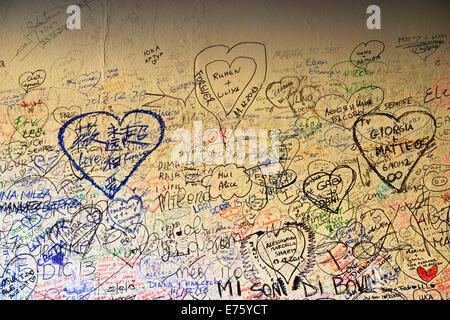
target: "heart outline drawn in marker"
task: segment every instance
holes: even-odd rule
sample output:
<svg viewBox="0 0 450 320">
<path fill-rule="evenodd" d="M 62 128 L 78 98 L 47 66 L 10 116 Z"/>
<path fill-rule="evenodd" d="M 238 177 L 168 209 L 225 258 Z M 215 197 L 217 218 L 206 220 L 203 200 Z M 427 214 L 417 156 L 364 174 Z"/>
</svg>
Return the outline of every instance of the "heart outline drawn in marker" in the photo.
<svg viewBox="0 0 450 320">
<path fill-rule="evenodd" d="M 356 67 L 361 68 L 369 62 L 379 59 L 379 57 L 383 52 L 385 48 L 385 44 L 382 42 L 378 40 L 368 40 L 370 41 L 360 43 L 353 49 L 350 55 L 349 61 Z M 375 46 L 375 48 L 372 48 L 368 53 L 373 57 L 370 59 L 365 58 L 368 46 Z M 357 56 L 358 55 L 362 55 L 363 59 L 365 60 L 352 59 L 354 58 L 358 58 L 354 56 L 355 51 Z M 364 47 L 366 49 L 363 51 L 357 51 L 360 47 Z M 375 53 L 372 53 L 372 49 L 375 49 Z"/>
<path fill-rule="evenodd" d="M 122 229 L 129 232 L 134 232 L 139 224 L 140 224 L 142 219 L 143 203 L 141 197 L 135 195 L 126 200 L 119 198 L 117 198 L 112 201 L 108 207 L 108 214 L 111 220 Z M 119 218 L 119 213 L 115 214 L 114 210 L 123 209 L 123 206 L 129 205 L 132 201 L 136 201 L 134 208 L 134 212 L 136 212 L 136 215 L 130 217 L 128 212 L 130 208 L 125 208 L 126 215 L 123 219 Z M 112 208 L 118 204 L 122 207 L 116 208 Z M 128 227 L 134 224 L 134 230 Z M 126 224 L 123 223 L 126 222 Z"/>
<path fill-rule="evenodd" d="M 441 293 L 438 290 L 434 289 L 418 289 L 413 292 L 413 299 L 416 300 L 443 300 Z"/>
<path fill-rule="evenodd" d="M 267 86 L 265 91 L 267 99 L 277 108 L 288 108 L 294 104 L 295 95 L 299 89 L 301 80 L 296 76 L 287 76 L 280 79 L 280 81 L 271 83 Z M 275 92 L 277 92 L 276 96 L 277 94 L 282 96 L 275 98 Z M 270 94 L 273 90 L 273 96 Z"/>
<path fill-rule="evenodd" d="M 126 231 L 116 228 L 106 229 L 104 235 L 105 239 L 109 240 L 113 236 L 114 240 L 110 241 L 101 242 L 103 246 L 109 253 L 125 262 L 128 266 L 133 266 L 144 253 L 149 243 L 149 233 L 146 227 L 142 223 L 138 223 L 133 227 L 129 227 L 135 232 Z M 125 249 L 126 254 L 122 255 L 118 254 L 116 250 L 120 250 Z M 100 226 L 105 227 L 101 223 Z"/>
<path fill-rule="evenodd" d="M 257 42 L 241 42 L 231 47 L 223 45 L 216 45 L 208 47 L 202 50 L 195 56 L 194 63 L 194 69 L 195 93 L 198 101 L 203 108 L 213 115 L 220 126 L 227 122 L 226 126 L 231 125 L 235 130 L 260 91 L 265 80 L 267 68 L 267 62 L 266 49 L 264 44 Z M 252 75 L 239 74 L 238 78 L 243 77 L 244 81 L 238 81 L 246 84 L 244 88 L 239 88 L 240 94 L 232 104 L 231 109 L 227 110 L 219 100 L 210 81 L 206 67 L 212 63 L 219 61 L 226 62 L 230 67 L 237 58 L 245 58 L 253 60 L 255 65 Z M 223 76 L 233 76 L 234 73 L 229 71 Z"/>
<path fill-rule="evenodd" d="M 44 175 L 52 169 L 55 164 L 56 164 L 60 157 L 60 150 L 53 150 L 55 151 L 50 151 L 45 154 L 45 155 L 41 154 L 35 155 L 33 159 L 33 163 L 37 169 L 39 169 Z M 40 162 L 42 163 L 37 163 Z"/>
<path fill-rule="evenodd" d="M 310 201 L 318 207 L 322 209 L 327 210 L 334 213 L 338 212 L 342 202 L 346 197 L 355 184 L 357 175 L 355 171 L 350 166 L 342 165 L 334 168 L 330 173 L 322 171 L 317 172 L 312 174 L 305 179 L 303 185 L 303 192 Z M 321 193 L 315 193 L 313 189 L 324 192 L 329 192 L 325 188 L 330 189 L 329 195 L 331 195 L 331 198 L 326 197 L 321 195 Z M 319 185 L 320 182 L 324 182 L 320 188 Z M 349 182 L 347 174 L 351 177 Z M 338 173 L 342 172 L 343 177 Z M 324 176 L 327 180 L 323 181 Z M 340 190 L 337 190 L 340 185 Z M 328 201 L 332 201 L 329 204 Z"/>
<path fill-rule="evenodd" d="M 57 222 L 51 227 L 52 232 L 48 238 L 57 246 L 62 239 L 67 245 L 67 250 L 70 252 L 79 254 L 83 256 L 89 253 L 93 246 L 95 236 L 100 224 L 103 219 L 103 212 L 97 208 L 91 207 L 84 207 L 69 219 L 64 219 Z"/>
<path fill-rule="evenodd" d="M 158 176 L 147 179 L 137 179 L 130 183 L 129 190 L 132 195 L 140 197 L 145 208 L 153 213 L 155 213 L 157 209 L 159 209 L 161 205 L 160 199 L 164 199 L 170 188 L 170 183 L 168 179 L 161 178 Z M 161 186 L 162 192 L 158 192 L 158 186 Z M 158 182 L 151 182 L 155 180 Z M 154 197 L 153 199 L 152 194 Z"/>
<path fill-rule="evenodd" d="M 205 69 L 208 81 L 213 93 L 222 107 L 227 117 L 231 112 L 235 106 L 237 102 L 245 91 L 255 74 L 257 68 L 256 63 L 254 59 L 249 57 L 236 57 L 230 64 L 226 61 L 222 60 L 215 60 L 205 65 Z M 208 70 L 212 64 L 225 63 L 228 67 L 228 69 L 232 69 L 232 66 L 236 63 L 243 61 L 245 59 L 250 61 L 253 63 L 251 67 L 253 68 L 250 78 L 247 82 L 246 79 L 240 79 L 242 85 L 243 83 L 243 88 L 234 100 L 234 102 L 228 107 L 223 103 L 222 98 L 218 96 L 219 90 L 216 84 L 212 84 L 210 74 Z M 239 71 L 242 67 L 242 64 L 239 68 Z M 234 92 L 230 93 L 234 95 Z"/>
<path fill-rule="evenodd" d="M 100 81 L 102 77 L 102 76 L 101 72 L 97 71 L 93 71 L 93 72 L 82 74 L 78 76 L 76 83 L 76 89 L 81 93 L 87 96 L 92 89 L 97 86 L 97 85 Z M 82 82 L 87 81 L 88 81 L 92 82 L 86 85 L 80 86 L 80 85 L 81 80 L 79 79 L 84 77 L 88 78 Z M 93 80 L 88 76 L 93 75 L 93 77 L 97 77 L 97 81 Z M 86 89 L 88 90 L 83 90 Z"/>
<path fill-rule="evenodd" d="M 409 111 L 402 113 L 399 117 L 392 114 L 384 113 L 372 113 L 359 118 L 354 124 L 353 129 L 353 138 L 360 152 L 370 167 L 380 178 L 384 182 L 389 186 L 397 190 L 401 190 L 404 186 L 407 179 L 418 162 L 427 150 L 430 144 L 434 139 L 436 132 L 436 120 L 429 112 L 421 111 Z M 368 154 L 363 149 L 362 145 L 363 139 L 372 141 L 360 132 L 358 128 L 358 124 L 364 125 L 364 121 L 368 126 L 368 118 L 382 117 L 398 122 L 402 119 L 407 118 L 414 114 L 428 117 L 432 122 L 428 121 L 422 126 L 415 129 L 411 132 L 405 131 L 405 134 L 401 136 L 401 140 L 409 136 L 418 131 L 427 130 L 427 126 L 430 122 L 433 126 L 432 131 L 432 135 L 428 140 L 422 149 L 416 154 L 416 158 L 412 161 L 406 174 L 402 174 L 402 176 L 394 180 L 390 182 L 388 176 L 393 173 L 389 171 L 386 172 L 386 176 L 377 168 L 378 164 L 370 160 Z M 361 138 L 362 139 L 358 139 L 357 131 Z M 375 142 L 382 146 L 385 144 L 379 143 L 375 141 Z M 406 157 L 407 162 L 410 160 Z M 388 144 L 386 148 L 390 145 Z"/>
<path fill-rule="evenodd" d="M 354 146 L 354 143 L 352 135 L 346 130 L 344 128 L 338 127 L 332 127 L 326 131 L 324 135 L 325 139 L 325 143 L 326 143 L 330 146 L 336 148 L 342 152 L 343 152 L 348 148 Z"/>
<path fill-rule="evenodd" d="M 44 83 L 44 82 L 46 78 L 46 74 L 45 70 L 39 69 L 32 72 L 25 72 L 20 76 L 18 80 L 19 84 L 27 93 L 31 90 L 37 88 Z M 30 80 L 35 80 L 35 82 L 31 83 L 26 83 L 32 81 Z M 32 77 L 32 79 L 29 78 Z"/>
<path fill-rule="evenodd" d="M 287 284 L 288 283 L 298 268 L 301 262 L 298 258 L 302 258 L 304 252 L 307 246 L 305 235 L 300 230 L 292 230 L 289 228 L 284 228 L 276 231 L 270 231 L 260 236 L 257 241 L 256 248 L 258 254 L 263 262 L 269 267 L 281 275 Z M 284 244 L 283 249 L 277 249 L 279 242 Z"/>
<path fill-rule="evenodd" d="M 2 300 L 28 300 L 34 291 L 38 281 L 37 272 L 38 268 L 38 264 L 35 257 L 30 254 L 22 253 L 17 255 L 12 259 L 8 263 L 4 269 L 0 277 L 2 280 L 2 289 L 5 293 L 2 293 Z M 18 286 L 18 283 L 27 285 Z"/>
<path fill-rule="evenodd" d="M 44 103 L 40 103 L 35 105 L 30 108 L 25 108 L 19 104 L 8 106 L 7 111 L 8 119 L 10 123 L 14 128 L 16 130 L 15 133 L 18 133 L 25 141 L 29 142 L 32 138 L 24 134 L 28 131 L 34 130 L 36 132 L 44 127 L 48 121 L 50 116 L 49 107 Z"/>
<path fill-rule="evenodd" d="M 63 125 L 66 121 L 63 120 L 61 116 L 63 114 L 73 114 L 71 118 L 80 115 L 82 110 L 80 106 L 74 105 L 73 105 L 69 107 L 59 107 L 54 110 L 52 114 L 55 121 L 61 125 Z M 70 111 L 74 109 L 77 111 L 73 112 L 75 111 Z M 60 111 L 59 113 L 56 111 Z M 63 111 L 66 110 L 65 112 Z M 59 118 L 58 116 L 59 114 Z"/>
<path fill-rule="evenodd" d="M 298 130 L 302 132 L 308 137 L 316 132 L 321 126 L 321 125 L 320 121 L 318 117 L 313 115 L 314 116 L 306 117 L 300 117 L 295 121 L 295 125 Z M 304 128 L 309 128 L 309 130 L 305 130 Z M 313 119 L 312 124 L 310 120 L 310 119 Z M 305 123 L 302 122 L 303 119 Z M 299 120 L 301 122 L 298 124 Z M 315 121 L 313 120 L 317 120 L 317 122 Z"/>
<path fill-rule="evenodd" d="M 60 129 L 58 135 L 58 142 L 65 155 L 66 155 L 74 167 L 83 174 L 85 178 L 111 200 L 114 199 L 115 196 L 127 182 L 143 161 L 155 150 L 161 145 L 164 136 L 165 128 L 165 123 L 160 115 L 148 110 L 133 110 L 126 113 L 121 119 L 115 115 L 108 112 L 100 111 L 86 113 L 75 117 L 66 122 Z M 96 118 L 102 116 L 112 118 L 121 126 L 130 115 L 140 115 L 148 115 L 157 121 L 161 132 L 157 141 L 151 149 L 144 151 L 139 160 L 134 165 L 128 173 L 113 190 L 109 192 L 103 187 L 98 184 L 76 161 L 66 147 L 64 139 L 65 139 L 64 133 L 69 126 L 77 121 L 87 117 L 95 116 Z M 113 175 L 107 178 L 106 182 L 115 175 L 114 173 Z"/>
<path fill-rule="evenodd" d="M 296 137 L 291 137 L 286 139 L 282 140 L 281 144 L 279 148 L 279 161 L 282 166 L 283 169 L 289 169 L 290 166 L 299 152 L 300 150 L 300 140 Z"/>
</svg>

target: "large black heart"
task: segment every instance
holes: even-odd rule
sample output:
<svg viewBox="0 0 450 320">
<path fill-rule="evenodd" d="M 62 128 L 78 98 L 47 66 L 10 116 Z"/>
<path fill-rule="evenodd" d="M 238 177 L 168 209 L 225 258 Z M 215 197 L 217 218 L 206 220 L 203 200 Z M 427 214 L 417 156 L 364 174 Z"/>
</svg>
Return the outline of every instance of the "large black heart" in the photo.
<svg viewBox="0 0 450 320">
<path fill-rule="evenodd" d="M 125 114 L 122 119 L 110 113 L 102 111 L 88 113 L 77 116 L 66 122 L 59 130 L 58 138 L 60 146 L 75 168 L 81 172 L 87 180 L 104 193 L 109 199 L 113 199 L 116 194 L 127 182 L 130 177 L 147 157 L 161 144 L 165 129 L 165 124 L 161 116 L 151 111 L 145 110 L 134 110 Z M 105 176 L 91 176 L 88 169 L 99 165 L 106 174 Z M 103 150 L 102 155 L 85 153 L 82 150 L 90 150 L 91 145 L 99 147 Z M 69 135 L 64 134 L 69 127 L 71 130 Z"/>
<path fill-rule="evenodd" d="M 434 138 L 436 130 L 436 121 L 431 114 L 424 111 L 408 111 L 397 117 L 393 115 L 384 113 L 375 113 L 366 115 L 355 122 L 353 129 L 353 136 L 356 144 L 369 165 L 384 182 L 393 188 L 400 190 L 403 186 L 410 173 L 421 157 L 428 148 L 429 144 Z"/>
</svg>

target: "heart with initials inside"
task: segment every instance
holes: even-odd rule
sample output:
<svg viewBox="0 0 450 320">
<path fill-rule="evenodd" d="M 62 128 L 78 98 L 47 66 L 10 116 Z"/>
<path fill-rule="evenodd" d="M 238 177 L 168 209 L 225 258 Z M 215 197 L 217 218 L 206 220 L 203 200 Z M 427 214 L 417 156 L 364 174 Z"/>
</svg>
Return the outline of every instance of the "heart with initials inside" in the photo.
<svg viewBox="0 0 450 320">
<path fill-rule="evenodd" d="M 400 190 L 403 186 L 410 173 L 420 158 L 428 148 L 435 135 L 436 129 L 436 121 L 432 115 L 424 111 L 408 111 L 397 117 L 391 114 L 381 113 L 377 113 L 369 114 L 359 119 L 355 123 L 353 129 L 353 138 L 359 149 L 369 165 L 383 181 L 391 187 Z"/>
<path fill-rule="evenodd" d="M 165 124 L 161 116 L 149 110 L 134 110 L 125 114 L 122 119 L 110 113 L 102 111 L 88 113 L 77 116 L 69 120 L 60 128 L 58 136 L 59 144 L 65 154 L 71 162 L 74 168 L 81 172 L 85 178 L 112 200 L 117 193 L 127 182 L 140 165 L 162 142 L 165 129 Z M 93 176 L 89 172 L 93 166 L 99 167 L 103 174 Z M 99 147 L 102 151 L 99 155 L 98 151 L 90 155 L 89 150 L 97 150 Z M 94 146 L 98 148 L 90 148 Z"/>
<path fill-rule="evenodd" d="M 295 125 L 298 129 L 298 130 L 302 132 L 308 137 L 316 132 L 321 126 L 321 124 L 318 117 L 314 116 L 309 116 L 311 117 L 300 117 L 296 120 Z"/>
<path fill-rule="evenodd" d="M 34 133 L 40 134 L 42 130 L 47 122 L 49 118 L 49 107 L 44 103 L 40 101 L 35 102 L 28 104 L 24 103 L 8 106 L 6 110 L 10 124 L 16 129 L 17 138 L 21 139 L 30 140 Z M 18 138 L 21 136 L 23 138 Z"/>
</svg>

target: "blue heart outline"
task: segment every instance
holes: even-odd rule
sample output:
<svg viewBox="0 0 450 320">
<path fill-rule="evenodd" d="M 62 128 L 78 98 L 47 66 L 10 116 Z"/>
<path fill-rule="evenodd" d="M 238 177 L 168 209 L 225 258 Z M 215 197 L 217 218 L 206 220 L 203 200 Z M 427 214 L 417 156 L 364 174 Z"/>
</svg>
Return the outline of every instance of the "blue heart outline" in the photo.
<svg viewBox="0 0 450 320">
<path fill-rule="evenodd" d="M 142 198 L 136 195 L 134 195 L 127 200 L 120 198 L 114 199 L 110 204 L 108 207 L 107 211 L 108 215 L 115 225 L 117 225 L 124 230 L 128 231 L 132 231 L 134 233 L 139 223 L 141 223 L 142 219 L 143 205 Z M 132 230 L 128 227 L 126 227 L 119 223 L 114 219 L 113 215 L 110 211 L 111 208 L 114 202 L 119 203 L 125 204 L 129 204 L 132 200 L 136 201 L 140 208 L 139 213 L 139 218 L 137 222 L 136 223 L 132 223 L 129 225 L 135 225 L 135 226 Z"/>
<path fill-rule="evenodd" d="M 101 111 L 91 112 L 79 115 L 72 118 L 65 123 L 60 129 L 58 133 L 58 142 L 62 150 L 77 170 L 79 170 L 85 177 L 88 181 L 92 183 L 95 187 L 101 191 L 112 201 L 119 190 L 126 184 L 128 180 L 131 176 L 137 169 L 144 160 L 161 144 L 164 136 L 165 128 L 165 123 L 160 115 L 148 110 L 133 110 L 126 113 L 121 119 L 115 115 L 105 111 Z M 158 141 L 152 149 L 148 151 L 145 151 L 142 157 L 134 166 L 130 172 L 125 178 L 119 185 L 112 194 L 108 193 L 101 187 L 81 168 L 67 151 L 64 142 L 64 133 L 68 126 L 74 122 L 78 120 L 87 116 L 96 115 L 105 115 L 114 118 L 119 124 L 121 126 L 126 117 L 131 114 L 145 114 L 150 115 L 156 119 L 160 125 L 161 133 Z"/>
<path fill-rule="evenodd" d="M 59 158 L 59 156 L 60 150 L 53 150 L 55 151 L 50 151 L 45 154 L 46 155 L 39 154 L 34 157 L 33 162 L 35 166 L 45 174 L 49 171 L 50 171 L 49 168 L 53 168 L 52 167 Z M 56 158 L 52 159 L 51 162 L 47 162 L 46 161 L 46 156 L 51 153 L 51 152 L 56 153 Z M 41 166 L 36 163 L 36 159 L 41 159 L 46 163 L 42 166 Z"/>
<path fill-rule="evenodd" d="M 78 76 L 76 83 L 76 87 L 77 91 L 84 95 L 88 96 L 89 92 L 95 87 L 96 87 L 100 80 L 101 80 L 102 76 L 101 72 L 99 71 L 93 71 L 89 73 L 85 73 Z M 93 74 L 95 77 L 97 74 L 95 73 L 98 73 L 98 78 L 97 82 L 91 86 L 87 92 L 85 93 L 79 90 L 78 83 L 79 85 L 79 81 L 78 81 L 81 76 L 87 76 L 85 77 L 89 78 L 89 75 Z"/>
</svg>

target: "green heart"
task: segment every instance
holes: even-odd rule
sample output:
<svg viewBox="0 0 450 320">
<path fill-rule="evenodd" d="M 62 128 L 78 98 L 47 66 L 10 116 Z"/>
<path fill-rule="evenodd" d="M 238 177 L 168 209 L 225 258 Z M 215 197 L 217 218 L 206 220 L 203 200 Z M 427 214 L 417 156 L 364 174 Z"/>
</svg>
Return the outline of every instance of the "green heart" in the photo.
<svg viewBox="0 0 450 320">
<path fill-rule="evenodd" d="M 336 212 L 332 212 L 328 210 L 316 207 L 308 211 L 306 219 L 308 226 L 316 233 L 324 236 L 329 238 L 340 228 L 346 226 L 351 222 L 353 218 L 355 213 L 355 209 L 351 202 L 344 198 L 342 202 L 347 202 L 350 208 L 344 211 L 345 210 L 341 207 L 336 214 Z M 351 216 L 348 214 L 351 209 Z"/>
<path fill-rule="evenodd" d="M 17 112 L 17 110 L 13 110 L 14 107 L 20 110 L 21 106 L 17 105 L 9 106 L 7 109 L 8 119 L 11 124 L 22 137 L 28 142 L 30 138 L 25 137 L 25 132 L 38 131 L 36 130 L 42 131 L 42 130 L 49 118 L 49 111 L 48 106 L 44 103 L 37 105 L 37 109 L 42 108 L 41 110 L 37 110 L 37 117 L 30 117 L 29 113 L 31 112 L 30 109 L 27 109 L 28 112 Z M 41 112 L 41 114 L 38 113 Z"/>
<path fill-rule="evenodd" d="M 306 117 L 302 117 L 298 118 L 295 122 L 295 126 L 301 131 L 306 134 L 307 138 L 308 137 L 313 134 L 321 127 L 321 123 L 318 117 L 316 116 L 311 116 L 307 118 Z"/>
</svg>

